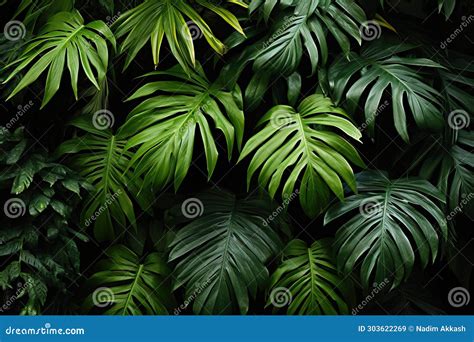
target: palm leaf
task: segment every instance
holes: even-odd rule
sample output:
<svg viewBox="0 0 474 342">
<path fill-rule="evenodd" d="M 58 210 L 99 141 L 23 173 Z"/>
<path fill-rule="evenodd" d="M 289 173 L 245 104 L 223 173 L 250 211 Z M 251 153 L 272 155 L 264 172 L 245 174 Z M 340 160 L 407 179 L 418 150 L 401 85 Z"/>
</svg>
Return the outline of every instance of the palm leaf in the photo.
<svg viewBox="0 0 474 342">
<path fill-rule="evenodd" d="M 125 69 L 150 39 L 155 67 L 158 65 L 162 43 L 165 36 L 172 53 L 181 66 L 186 70 L 195 65 L 195 56 L 193 40 L 195 34 L 199 36 L 203 35 L 211 47 L 219 54 L 223 54 L 226 49 L 224 45 L 214 34 L 208 25 L 197 11 L 185 0 L 165 0 L 160 1 L 148 0 L 120 16 L 116 23 L 117 27 L 116 34 L 119 39 L 126 36 L 121 46 L 121 52 L 127 51 Z M 232 13 L 220 5 L 215 4 L 207 0 L 196 0 L 200 8 L 209 10 L 213 12 L 242 34 L 243 32 L 238 20 Z M 235 0 L 229 2 L 246 7 L 245 2 Z M 192 21 L 193 29 L 197 32 L 192 32 L 187 25 Z"/>
<path fill-rule="evenodd" d="M 233 48 L 242 51 L 237 60 L 233 62 L 229 69 L 228 78 L 237 77 L 248 63 L 253 62 L 254 73 L 245 92 L 246 104 L 252 109 L 257 107 L 270 84 L 280 77 L 288 77 L 295 72 L 301 64 L 304 55 L 308 55 L 311 66 L 311 74 L 315 73 L 319 64 L 326 64 L 328 57 L 327 32 L 330 32 L 346 56 L 350 50 L 350 36 L 361 44 L 360 27 L 366 20 L 365 12 L 354 1 L 338 0 L 279 1 L 273 0 L 266 1 L 253 1 L 250 5 L 250 10 L 260 13 L 267 22 L 274 8 L 280 9 L 273 18 L 269 29 L 261 32 L 268 32 L 243 50 L 241 44 L 248 43 L 244 39 L 232 44 Z M 231 36 L 229 43 L 236 39 Z"/>
<path fill-rule="evenodd" d="M 40 25 L 44 21 L 45 21 L 52 16 L 60 12 L 72 11 L 74 8 L 75 0 L 22 0 L 18 6 L 14 18 L 16 18 L 23 14 L 24 14 L 24 18 L 22 22 L 25 26 L 34 30 L 37 25 L 37 21 Z"/>
<path fill-rule="evenodd" d="M 356 140 L 361 139 L 361 134 L 351 122 L 345 112 L 340 108 L 334 106 L 331 100 L 322 95 L 316 94 L 308 97 L 302 101 L 296 110 L 289 106 L 279 105 L 274 107 L 260 120 L 260 124 L 268 123 L 261 131 L 249 139 L 243 150 L 239 160 L 241 160 L 256 150 L 248 169 L 247 184 L 249 185 L 253 174 L 261 167 L 259 182 L 260 186 L 268 188 L 271 198 L 275 195 L 281 183 L 285 183 L 282 192 L 284 197 L 289 197 L 294 191 L 294 187 L 301 173 L 303 173 L 300 183 L 300 202 L 305 212 L 310 216 L 318 215 L 327 203 L 331 192 L 341 199 L 345 198 L 341 178 L 347 183 L 352 190 L 356 191 L 354 174 L 348 160 L 357 165 L 363 167 L 363 163 L 354 147 L 337 133 L 330 130 L 336 128 Z M 283 176 L 286 171 L 290 172 L 286 180 L 282 181 Z"/>
<path fill-rule="evenodd" d="M 114 245 L 107 252 L 108 259 L 100 261 L 97 266 L 97 271 L 88 281 L 88 286 L 96 290 L 85 299 L 84 308 L 88 310 L 92 309 L 95 305 L 99 307 L 109 306 L 104 314 L 117 315 L 139 315 L 143 314 L 154 315 L 167 314 L 171 303 L 172 295 L 166 281 L 171 271 L 157 252 L 149 253 L 143 260 L 134 252 L 123 245 Z"/>
<path fill-rule="evenodd" d="M 132 200 L 133 198 L 143 210 L 147 211 L 151 205 L 153 196 L 149 189 L 139 190 L 143 187 L 141 178 L 134 174 L 133 168 L 128 168 L 133 154 L 124 150 L 127 141 L 118 135 L 113 135 L 110 130 L 100 130 L 91 125 L 92 120 L 82 115 L 71 124 L 85 131 L 86 135 L 65 142 L 58 148 L 58 154 L 74 154 L 72 166 L 94 186 L 95 190 L 86 202 L 81 216 L 84 225 L 94 224 L 94 233 L 99 240 L 112 239 L 120 232 L 127 227 L 127 222 L 136 227 L 136 217 Z M 114 228 L 113 222 L 118 223 L 118 228 Z"/>
<path fill-rule="evenodd" d="M 85 25 L 82 17 L 78 11 L 71 12 L 61 12 L 52 17 L 41 31 L 38 37 L 34 38 L 26 48 L 18 59 L 8 66 L 18 65 L 4 82 L 5 84 L 18 74 L 24 71 L 34 62 L 7 99 L 9 99 L 35 81 L 48 69 L 42 108 L 47 104 L 59 89 L 64 69 L 66 64 L 70 74 L 72 88 L 77 101 L 78 96 L 77 85 L 80 66 L 93 85 L 99 88 L 99 83 L 106 75 L 108 64 L 108 49 L 106 39 L 115 47 L 115 38 L 106 24 L 101 21 L 95 21 Z"/>
<path fill-rule="evenodd" d="M 440 131 L 444 124 L 440 94 L 421 77 L 419 70 L 412 67 L 443 68 L 439 64 L 425 58 L 410 58 L 397 56 L 397 54 L 413 49 L 411 45 L 393 43 L 380 39 L 363 48 L 360 55 L 353 53 L 349 59 L 342 57 L 329 68 L 329 80 L 337 103 L 341 102 L 345 97 L 349 111 L 355 114 L 362 95 L 366 89 L 370 89 L 364 107 L 365 117 L 369 132 L 373 137 L 377 112 L 385 91 L 391 93 L 391 104 L 395 128 L 402 138 L 408 143 L 409 139 L 407 117 L 408 110 L 404 107 L 406 101 L 417 125 L 424 130 Z M 359 76 L 355 82 L 350 83 L 351 78 L 355 75 Z"/>
<path fill-rule="evenodd" d="M 229 92 L 217 83 L 210 83 L 205 76 L 200 67 L 189 76 L 178 66 L 164 72 L 153 72 L 148 75 L 165 76 L 173 79 L 149 83 L 137 90 L 128 100 L 132 100 L 150 95 L 156 92 L 161 93 L 147 99 L 137 106 L 130 114 L 126 122 L 120 130 L 120 134 L 129 138 L 125 149 L 138 148 L 131 160 L 131 164 L 136 164 L 135 171 L 136 176 L 144 175 L 145 181 L 144 186 L 160 189 L 174 179 L 175 190 L 179 187 L 187 173 L 192 161 L 196 130 L 199 128 L 206 155 L 208 175 L 212 176 L 218 157 L 218 152 L 211 129 L 210 118 L 218 130 L 222 131 L 226 139 L 228 158 L 231 159 L 235 138 L 240 149 L 244 126 L 244 118 L 242 110 L 242 100 L 240 90 L 237 86 Z"/>
<path fill-rule="evenodd" d="M 446 135 L 443 139 L 432 137 L 436 140 L 430 139 L 421 146 L 416 146 L 417 155 L 412 167 L 420 166 L 419 174 L 422 178 L 430 180 L 446 195 L 446 201 L 451 212 L 456 213 L 460 209 L 468 213 L 472 213 L 473 208 L 468 197 L 474 192 L 474 181 L 471 170 L 474 166 L 474 156 L 473 152 L 474 142 L 474 133 L 466 130 L 458 130 Z M 452 138 L 456 141 L 453 143 L 449 142 Z"/>
<path fill-rule="evenodd" d="M 370 278 L 374 277 L 375 282 L 380 283 L 386 278 L 393 280 L 392 289 L 408 278 L 413 268 L 417 253 L 424 269 L 430 261 L 434 261 L 438 254 L 440 240 L 447 238 L 447 227 L 446 218 L 436 202 L 444 202 L 444 195 L 427 181 L 410 178 L 391 181 L 387 178 L 386 174 L 378 172 L 361 173 L 358 179 L 358 189 L 360 194 L 348 197 L 344 203 L 334 205 L 325 214 L 325 225 L 354 210 L 355 214 L 338 229 L 334 245 L 337 252 L 337 263 L 344 272 L 349 273 L 358 266 L 358 261 L 361 262 L 360 272 L 363 285 L 368 288 Z"/>
<path fill-rule="evenodd" d="M 176 278 L 175 289 L 185 284 L 186 297 L 193 295 L 194 300 L 193 307 L 194 312 L 198 314 L 224 314 L 238 311 L 242 314 L 247 313 L 249 306 L 249 295 L 254 298 L 269 276 L 265 263 L 273 255 L 278 252 L 281 243 L 277 234 L 273 229 L 274 223 L 269 224 L 265 222 L 271 213 L 268 202 L 252 197 L 245 199 L 237 199 L 233 194 L 222 192 L 210 192 L 199 195 L 195 200 L 196 204 L 201 202 L 203 211 L 201 216 L 186 224 L 183 228 L 179 230 L 170 246 L 171 250 L 169 260 L 178 262 L 175 270 Z"/>
<path fill-rule="evenodd" d="M 289 294 L 287 314 L 333 315 L 338 313 L 346 315 L 349 311 L 349 307 L 346 301 L 353 294 L 353 290 L 348 281 L 341 278 L 338 274 L 331 257 L 331 243 L 329 239 L 315 241 L 309 248 L 303 240 L 292 240 L 285 249 L 282 263 L 271 277 L 270 297 L 266 305 L 281 305 L 276 297 L 281 289 L 287 289 Z"/>
</svg>

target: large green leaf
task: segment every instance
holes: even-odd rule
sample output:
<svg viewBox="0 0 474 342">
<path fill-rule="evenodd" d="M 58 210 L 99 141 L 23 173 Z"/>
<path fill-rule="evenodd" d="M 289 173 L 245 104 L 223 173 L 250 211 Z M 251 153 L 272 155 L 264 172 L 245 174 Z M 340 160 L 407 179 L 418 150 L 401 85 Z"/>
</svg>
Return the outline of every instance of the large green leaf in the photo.
<svg viewBox="0 0 474 342">
<path fill-rule="evenodd" d="M 193 311 L 198 314 L 226 314 L 238 311 L 244 315 L 249 307 L 249 295 L 254 298 L 269 276 L 265 263 L 270 257 L 279 251 L 281 243 L 274 229 L 275 222 L 267 219 L 272 213 L 267 202 L 256 198 L 238 199 L 230 193 L 216 192 L 202 193 L 183 205 L 183 215 L 197 217 L 178 231 L 171 245 L 170 260 L 178 262 L 174 273 L 176 277 L 175 289 L 185 284 L 186 297 L 194 296 Z M 203 216 L 191 215 L 191 205 L 200 205 L 198 212 Z"/>
<path fill-rule="evenodd" d="M 60 12 L 73 10 L 74 6 L 75 0 L 22 0 L 18 6 L 14 18 L 25 15 L 22 22 L 25 26 L 33 30 L 40 25 L 52 16 Z M 39 20 L 39 25 L 37 24 Z"/>
<path fill-rule="evenodd" d="M 328 238 L 314 242 L 309 248 L 303 240 L 292 240 L 285 249 L 282 263 L 271 277 L 270 294 L 267 305 L 271 304 L 277 307 L 281 307 L 287 303 L 287 314 L 333 315 L 338 314 L 347 314 L 350 307 L 345 300 L 352 300 L 353 290 L 349 281 L 340 277 L 332 260 L 331 251 L 331 242 Z M 287 297 L 277 297 L 286 294 L 282 291 L 287 291 Z"/>
<path fill-rule="evenodd" d="M 71 12 L 61 12 L 52 17 L 41 31 L 39 35 L 29 43 L 19 58 L 11 64 L 16 66 L 4 83 L 9 81 L 18 74 L 24 71 L 33 63 L 9 97 L 9 99 L 35 81 L 48 69 L 42 107 L 47 104 L 59 89 L 65 65 L 69 70 L 73 92 L 77 101 L 78 95 L 77 87 L 79 71 L 81 67 L 85 74 L 92 84 L 99 88 L 99 82 L 105 77 L 108 66 L 108 54 L 107 39 L 115 48 L 115 38 L 107 25 L 101 21 L 94 21 L 88 24 L 84 24 L 84 20 L 78 11 Z"/>
<path fill-rule="evenodd" d="M 118 135 L 113 135 L 110 129 L 102 130 L 97 128 L 92 124 L 93 120 L 89 119 L 85 116 L 80 116 L 71 123 L 85 132 L 87 134 L 65 142 L 58 148 L 58 154 L 74 154 L 72 166 L 95 186 L 95 190 L 86 202 L 82 214 L 83 224 L 87 226 L 93 224 L 96 237 L 100 240 L 112 239 L 120 232 L 127 228 L 129 223 L 136 228 L 136 218 L 132 198 L 136 200 L 142 209 L 146 211 L 151 207 L 153 195 L 150 189 L 142 189 L 142 179 L 134 173 L 134 169 L 129 166 L 134 154 L 124 150 L 127 141 Z"/>
<path fill-rule="evenodd" d="M 107 252 L 108 258 L 103 260 L 98 263 L 96 272 L 88 279 L 88 287 L 95 290 L 85 300 L 84 307 L 89 310 L 96 306 L 100 308 L 107 307 L 105 314 L 118 315 L 139 315 L 143 314 L 154 315 L 167 314 L 172 302 L 172 295 L 167 281 L 170 271 L 166 263 L 157 252 L 153 252 L 142 258 L 124 245 L 114 245 Z"/>
<path fill-rule="evenodd" d="M 386 173 L 372 171 L 360 174 L 358 178 L 358 186 L 359 194 L 347 198 L 345 202 L 334 205 L 325 214 L 325 224 L 329 223 L 342 216 L 354 212 L 349 220 L 340 227 L 336 233 L 335 248 L 337 252 L 337 263 L 344 272 L 349 273 L 361 264 L 360 269 L 362 283 L 367 288 L 370 280 L 373 276 L 375 282 L 380 283 L 386 278 L 393 280 L 392 289 L 409 277 L 415 262 L 415 255 L 419 256 L 422 267 L 426 267 L 430 260 L 434 261 L 438 254 L 440 240 L 446 239 L 448 234 L 446 219 L 438 203 L 445 200 L 443 194 L 427 181 L 411 178 L 405 178 L 394 180 L 388 180 Z"/>
<path fill-rule="evenodd" d="M 238 42 L 234 42 L 234 37 L 230 38 L 234 49 L 242 51 L 238 59 L 229 66 L 229 78 L 238 76 L 246 64 L 253 62 L 254 73 L 245 92 L 246 103 L 250 108 L 254 108 L 262 101 L 262 97 L 273 82 L 281 76 L 288 77 L 295 72 L 301 64 L 304 55 L 308 55 L 311 68 L 311 75 L 315 73 L 319 64 L 326 64 L 328 57 L 327 33 L 330 32 L 346 56 L 350 50 L 350 36 L 360 44 L 361 40 L 359 27 L 366 21 L 365 13 L 354 1 L 340 0 L 331 0 L 283 1 L 270 0 L 266 1 L 253 1 L 250 5 L 251 12 L 259 12 L 267 22 L 275 7 L 279 9 L 273 17 L 269 29 L 260 31 L 269 33 L 257 36 L 260 38 L 243 50 L 241 44 L 248 42 L 242 39 Z"/>
<path fill-rule="evenodd" d="M 267 123 L 264 128 L 250 139 L 245 146 L 240 157 L 241 160 L 256 150 L 248 169 L 247 182 L 249 186 L 253 174 L 261 167 L 260 175 L 258 180 L 261 187 L 268 187 L 271 198 L 283 182 L 283 197 L 290 197 L 294 191 L 295 185 L 301 173 L 303 174 L 300 180 L 300 202 L 305 212 L 312 217 L 319 214 L 326 205 L 332 191 L 340 200 L 344 198 L 343 185 L 341 179 L 345 181 L 353 191 L 356 191 L 354 174 L 348 160 L 361 167 L 365 166 L 354 147 L 337 133 L 332 130 L 336 129 L 358 141 L 361 137 L 361 133 L 351 122 L 347 115 L 341 108 L 335 107 L 330 99 L 316 93 L 304 99 L 296 110 L 289 106 L 279 105 L 274 107 L 260 120 L 260 124 Z M 281 181 L 286 171 L 290 172 L 285 181 Z"/>
<path fill-rule="evenodd" d="M 394 124 L 397 131 L 405 141 L 409 141 L 408 123 L 407 118 L 408 114 L 407 103 L 416 124 L 422 129 L 434 131 L 440 131 L 444 124 L 440 94 L 422 77 L 419 68 L 443 68 L 439 64 L 425 58 L 410 58 L 397 56 L 402 52 L 414 49 L 411 45 L 395 43 L 380 39 L 364 47 L 360 55 L 352 53 L 349 59 L 342 56 L 329 68 L 329 80 L 337 103 L 340 103 L 345 97 L 350 113 L 356 113 L 364 91 L 369 91 L 365 100 L 364 110 L 366 123 L 370 134 L 373 136 L 377 114 L 385 92 L 391 94 L 391 102 L 390 107 L 393 113 Z M 353 76 L 357 76 L 354 82 L 350 82 Z"/>
<path fill-rule="evenodd" d="M 126 37 L 121 45 L 121 52 L 127 52 L 125 67 L 127 67 L 147 42 L 151 41 L 154 65 L 158 65 L 163 40 L 165 36 L 172 53 L 182 67 L 186 70 L 195 65 L 195 56 L 193 40 L 203 36 L 214 50 L 220 54 L 224 53 L 226 49 L 224 45 L 214 34 L 206 22 L 187 0 L 145 0 L 143 3 L 121 15 L 115 24 L 119 26 L 116 31 L 117 38 Z M 242 34 L 243 32 L 238 20 L 230 11 L 219 5 L 207 0 L 195 0 L 200 8 L 209 10 L 213 12 Z M 244 1 L 234 0 L 228 2 L 246 7 Z"/>
<path fill-rule="evenodd" d="M 185 177 L 192 162 L 196 131 L 198 127 L 203 142 L 207 163 L 208 174 L 210 178 L 218 160 L 218 152 L 211 127 L 215 127 L 223 133 L 227 143 L 227 153 L 230 161 L 235 140 L 239 149 L 242 141 L 244 122 L 240 89 L 236 86 L 229 92 L 218 83 L 210 83 L 199 66 L 196 71 L 188 76 L 180 67 L 176 67 L 164 72 L 153 72 L 148 75 L 165 76 L 170 80 L 164 80 L 148 83 L 134 93 L 129 100 L 145 97 L 158 92 L 159 94 L 147 99 L 137 106 L 130 114 L 126 122 L 120 129 L 120 134 L 128 138 L 126 149 L 138 148 L 130 163 L 136 165 L 134 172 L 136 176 L 144 175 L 145 181 L 144 186 L 159 189 L 174 179 L 175 190 L 177 189 Z"/>
<path fill-rule="evenodd" d="M 469 199 L 474 190 L 474 179 L 472 176 L 472 169 L 474 166 L 474 156 L 473 152 L 474 144 L 474 132 L 465 130 L 461 130 L 457 132 L 455 130 L 451 135 L 445 136 L 443 140 L 436 136 L 426 141 L 420 146 L 415 147 L 419 152 L 415 158 L 415 162 L 413 166 L 420 166 L 420 176 L 433 182 L 446 196 L 446 201 L 453 217 L 460 210 L 473 214 L 474 207 Z M 454 143 L 450 143 L 450 139 L 455 139 Z M 452 219 L 451 215 L 447 218 Z"/>
</svg>

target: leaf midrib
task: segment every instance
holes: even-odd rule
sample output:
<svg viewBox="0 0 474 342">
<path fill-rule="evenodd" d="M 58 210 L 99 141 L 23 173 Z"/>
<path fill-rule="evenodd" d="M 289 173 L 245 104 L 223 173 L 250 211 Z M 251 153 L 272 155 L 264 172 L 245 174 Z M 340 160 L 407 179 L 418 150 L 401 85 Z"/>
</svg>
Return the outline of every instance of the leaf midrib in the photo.
<svg viewBox="0 0 474 342">
<path fill-rule="evenodd" d="M 134 290 L 139 278 L 140 278 L 142 271 L 144 267 L 144 264 L 140 264 L 135 276 L 135 277 L 127 297 L 124 307 L 122 311 L 122 315 L 125 315 L 130 301 L 133 295 Z"/>
<path fill-rule="evenodd" d="M 229 244 L 230 242 L 230 238 L 232 235 L 233 231 L 231 223 L 232 219 L 235 214 L 236 210 L 237 202 L 234 198 L 234 202 L 231 210 L 228 215 L 227 223 L 229 228 L 226 235 L 225 239 L 224 252 L 222 259 L 218 280 L 218 285 L 217 290 L 218 292 L 222 283 L 224 268 L 225 270 L 225 265 L 227 264 Z"/>
</svg>

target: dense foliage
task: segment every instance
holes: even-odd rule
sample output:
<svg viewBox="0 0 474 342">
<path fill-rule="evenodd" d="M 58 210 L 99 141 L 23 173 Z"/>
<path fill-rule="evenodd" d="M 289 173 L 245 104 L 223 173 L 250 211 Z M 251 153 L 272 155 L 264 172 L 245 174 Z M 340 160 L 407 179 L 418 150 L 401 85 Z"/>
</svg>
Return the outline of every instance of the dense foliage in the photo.
<svg viewBox="0 0 474 342">
<path fill-rule="evenodd" d="M 40 0 L 0 1 L 2 32 L 0 39 L 0 186 L 3 214 L 0 220 L 0 312 L 15 314 L 106 314 L 121 315 L 238 314 L 461 313 L 469 311 L 468 300 L 459 305 L 452 297 L 453 288 L 469 297 L 474 259 L 472 223 L 474 216 L 474 137 L 471 128 L 474 81 L 473 54 L 468 25 L 474 25 L 473 6 L 469 0 L 427 0 L 414 2 L 382 0 L 142 0 L 130 1 Z"/>
</svg>

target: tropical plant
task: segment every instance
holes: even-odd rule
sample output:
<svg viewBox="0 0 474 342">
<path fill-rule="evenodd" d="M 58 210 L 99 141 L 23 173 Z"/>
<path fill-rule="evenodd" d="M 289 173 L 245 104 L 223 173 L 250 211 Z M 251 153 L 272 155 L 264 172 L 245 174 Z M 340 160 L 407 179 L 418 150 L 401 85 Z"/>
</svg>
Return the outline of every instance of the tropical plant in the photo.
<svg viewBox="0 0 474 342">
<path fill-rule="evenodd" d="M 128 100 L 132 100 L 148 96 L 157 92 L 161 93 L 145 100 L 133 110 L 118 133 L 129 139 L 125 149 L 138 148 L 130 163 L 136 164 L 135 171 L 136 176 L 144 175 L 145 180 L 144 187 L 151 186 L 155 189 L 160 189 L 173 180 L 176 191 L 187 174 L 192 161 L 195 139 L 196 128 L 199 128 L 206 155 L 208 176 L 212 176 L 218 157 L 218 152 L 211 129 L 210 120 L 224 134 L 227 145 L 227 152 L 229 161 L 235 144 L 240 150 L 244 127 L 244 119 L 241 94 L 238 85 L 229 90 L 222 86 L 219 80 L 213 83 L 208 80 L 199 66 L 188 76 L 181 67 L 177 66 L 167 71 L 151 73 L 145 76 L 166 76 L 172 80 L 157 81 L 149 83 L 137 90 Z"/>
<path fill-rule="evenodd" d="M 296 72 L 305 54 L 309 55 L 309 61 L 311 65 L 311 74 L 315 74 L 318 64 L 326 64 L 328 57 L 327 31 L 329 31 L 345 54 L 350 52 L 350 42 L 348 35 L 361 44 L 360 27 L 366 20 L 365 12 L 355 2 L 343 0 L 305 1 L 267 1 L 259 0 L 250 2 L 250 14 L 257 13 L 259 18 L 263 18 L 265 22 L 269 22 L 270 16 L 278 8 L 278 13 L 271 19 L 272 23 L 269 30 L 262 30 L 268 34 L 258 35 L 254 31 L 251 36 L 262 36 L 244 50 L 236 61 L 230 65 L 228 76 L 236 79 L 248 63 L 253 62 L 254 73 L 245 92 L 246 101 L 250 109 L 260 105 L 263 95 L 267 90 L 270 83 L 280 76 L 288 77 Z M 238 37 L 233 37 L 228 42 L 233 49 L 240 49 L 245 40 Z"/>
<path fill-rule="evenodd" d="M 0 126 L 0 144 L 1 148 L 0 161 L 2 168 L 0 175 L 0 186 L 9 188 L 11 194 L 3 206 L 4 214 L 1 219 L 0 244 L 0 287 L 11 297 L 13 293 L 21 301 L 9 310 L 19 309 L 26 314 L 36 314 L 41 312 L 50 291 L 66 292 L 64 285 L 68 279 L 73 280 L 78 276 L 80 263 L 79 252 L 75 240 L 80 239 L 87 242 L 87 237 L 78 231 L 70 221 L 75 207 L 79 203 L 82 189 L 90 189 L 90 185 L 71 170 L 49 160 L 43 151 L 34 148 L 32 142 L 24 137 L 24 130 L 21 126 L 12 133 Z M 33 148 L 33 153 L 28 153 Z"/>
<path fill-rule="evenodd" d="M 193 311 L 198 314 L 223 314 L 235 312 L 247 313 L 249 306 L 249 296 L 255 299 L 258 290 L 262 289 L 269 276 L 265 263 L 278 252 L 281 242 L 276 230 L 278 221 L 274 222 L 268 219 L 272 213 L 268 202 L 254 197 L 239 199 L 231 193 L 213 191 L 201 194 L 183 203 L 182 210 L 183 219 L 187 218 L 189 222 L 177 232 L 170 246 L 169 262 L 177 262 L 175 269 L 176 279 L 174 289 L 184 285 L 186 290 L 186 297 L 194 296 Z"/>
<path fill-rule="evenodd" d="M 467 197 L 474 192 L 474 182 L 471 169 L 474 167 L 474 156 L 472 150 L 474 146 L 474 132 L 465 130 L 451 131 L 451 134 L 447 133 L 445 137 L 441 137 L 442 144 L 439 143 L 440 137 L 435 137 L 425 141 L 419 149 L 418 157 L 412 167 L 420 166 L 419 176 L 432 181 L 446 196 L 446 202 L 450 211 L 455 210 L 461 203 Z M 473 208 L 468 198 L 464 210 L 473 213 Z M 454 143 L 450 143 L 451 139 L 454 139 Z"/>
<path fill-rule="evenodd" d="M 222 54 L 226 51 L 226 47 L 214 34 L 209 26 L 201 16 L 186 0 L 165 0 L 161 1 L 145 0 L 143 3 L 123 14 L 117 22 L 116 36 L 120 39 L 126 36 L 121 45 L 121 52 L 127 51 L 125 65 L 126 69 L 146 43 L 150 40 L 155 68 L 159 63 L 160 52 L 164 36 L 167 39 L 171 52 L 183 69 L 187 71 L 194 66 L 196 61 L 193 40 L 203 35 L 209 44 L 217 53 Z M 238 20 L 233 13 L 222 6 L 207 0 L 196 0 L 199 6 L 213 12 L 242 34 L 243 32 Z M 247 7 L 245 2 L 238 0 L 230 0 L 229 3 Z"/>
<path fill-rule="evenodd" d="M 413 49 L 413 45 L 405 44 L 391 44 L 383 40 L 379 40 L 363 48 L 360 55 L 353 53 L 348 60 L 342 56 L 329 68 L 329 79 L 336 103 L 340 103 L 343 99 L 347 100 L 347 105 L 350 113 L 355 113 L 362 95 L 366 89 L 371 89 L 365 100 L 364 110 L 366 123 L 370 134 L 373 135 L 375 128 L 375 121 L 384 91 L 389 89 L 391 96 L 391 101 L 394 124 L 397 131 L 407 143 L 409 138 L 407 118 L 406 101 L 417 126 L 424 130 L 439 131 L 443 128 L 444 122 L 441 109 L 441 101 L 439 92 L 428 84 L 411 66 L 430 68 L 442 68 L 439 64 L 425 58 L 411 58 L 398 56 L 398 54 Z M 358 79 L 349 86 L 351 79 L 355 74 L 359 75 Z"/>
<path fill-rule="evenodd" d="M 102 0 L 0 0 L 0 18 L 6 25 L 0 35 L 0 86 L 2 129 L 0 133 L 0 198 L 5 214 L 0 219 L 0 312 L 10 314 L 105 314 L 120 315 L 203 314 L 386 314 L 464 313 L 446 301 L 452 288 L 472 285 L 472 243 L 474 142 L 471 128 L 474 75 L 467 28 L 472 18 L 453 19 L 474 10 L 471 0 L 392 1 L 374 0 L 134 0 L 124 1 Z"/>
<path fill-rule="evenodd" d="M 262 117 L 259 124 L 267 124 L 263 129 L 249 140 L 242 151 L 240 160 L 257 150 L 249 166 L 247 180 L 248 187 L 252 176 L 258 168 L 262 167 L 259 178 L 259 184 L 263 187 L 267 187 L 272 198 L 280 186 L 283 175 L 287 169 L 291 169 L 290 175 L 284 182 L 284 186 L 282 191 L 283 197 L 289 197 L 294 191 L 295 185 L 303 172 L 300 182 L 300 203 L 307 214 L 311 216 L 317 216 L 328 202 L 331 191 L 341 200 L 345 197 L 341 177 L 352 190 L 357 191 L 353 171 L 348 161 L 364 168 L 364 164 L 354 147 L 331 128 L 336 128 L 357 141 L 361 138 L 361 133 L 351 122 L 349 117 L 342 109 L 335 106 L 330 99 L 316 93 L 304 99 L 296 110 L 290 106 L 280 105 L 274 107 Z"/>
<path fill-rule="evenodd" d="M 386 173 L 376 172 L 364 172 L 358 176 L 358 189 L 360 193 L 347 198 L 345 202 L 337 204 L 328 209 L 325 215 L 325 225 L 350 212 L 355 211 L 354 215 L 338 229 L 334 245 L 337 253 L 337 264 L 345 273 L 349 273 L 358 266 L 360 260 L 360 275 L 363 286 L 368 287 L 371 278 L 379 284 L 387 278 L 392 281 L 392 288 L 396 287 L 409 277 L 415 262 L 415 254 L 419 258 L 424 269 L 430 261 L 434 263 L 440 248 L 440 242 L 447 239 L 447 226 L 446 219 L 439 205 L 445 201 L 443 194 L 427 181 L 411 178 L 390 180 Z"/>
<path fill-rule="evenodd" d="M 40 25 L 44 24 L 48 19 L 50 17 L 60 12 L 68 12 L 74 9 L 75 0 L 41 0 L 37 1 L 29 0 L 22 0 L 18 7 L 16 12 L 13 18 L 24 17 L 22 23 L 33 31 L 37 26 L 38 21 Z"/>
<path fill-rule="evenodd" d="M 36 38 L 28 45 L 19 58 L 5 68 L 17 65 L 5 82 L 6 83 L 36 61 L 22 78 L 7 100 L 12 97 L 38 79 L 43 72 L 48 69 L 42 108 L 47 104 L 59 89 L 64 68 L 66 62 L 71 78 L 71 84 L 75 98 L 78 99 L 78 80 L 80 67 L 92 84 L 99 88 L 99 83 L 106 75 L 109 57 L 107 43 L 107 39 L 115 47 L 115 40 L 114 36 L 106 24 L 101 21 L 94 21 L 85 25 L 84 20 L 78 11 L 72 12 L 61 12 L 51 18 Z"/>
<path fill-rule="evenodd" d="M 277 296 L 282 289 L 286 289 L 290 295 L 286 298 L 288 303 L 287 314 L 348 314 L 350 305 L 346 303 L 346 299 L 353 300 L 353 291 L 350 280 L 340 277 L 332 260 L 331 241 L 328 239 L 316 240 L 309 248 L 303 240 L 293 240 L 286 246 L 283 256 L 283 261 L 272 276 L 270 288 L 270 295 L 267 305 L 271 304 L 281 306 Z"/>
<path fill-rule="evenodd" d="M 83 225 L 88 226 L 93 224 L 96 237 L 100 241 L 114 238 L 127 229 L 129 224 L 136 229 L 136 217 L 132 199 L 136 201 L 144 211 L 149 211 L 152 195 L 149 189 L 143 189 L 143 180 L 129 166 L 134 154 L 124 149 L 127 141 L 119 135 L 113 135 L 110 129 L 104 129 L 100 125 L 100 117 L 88 119 L 82 115 L 70 124 L 86 132 L 86 134 L 63 143 L 56 152 L 60 155 L 65 154 L 73 154 L 72 167 L 78 170 L 95 188 L 86 202 L 81 216 Z M 113 118 L 105 116 L 104 120 Z"/>
<path fill-rule="evenodd" d="M 167 314 L 172 301 L 172 297 L 167 279 L 170 273 L 170 269 L 159 253 L 153 252 L 141 257 L 124 245 L 114 245 L 107 252 L 107 259 L 101 261 L 96 265 L 97 271 L 88 279 L 88 286 L 95 290 L 85 299 L 84 308 L 89 310 L 95 307 L 103 308 L 108 307 L 104 314 L 119 315 L 132 315 L 147 314 L 152 315 Z"/>
</svg>

